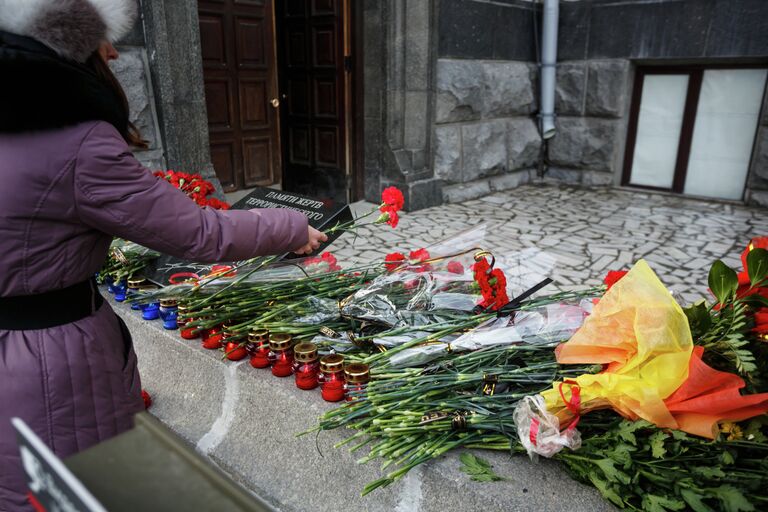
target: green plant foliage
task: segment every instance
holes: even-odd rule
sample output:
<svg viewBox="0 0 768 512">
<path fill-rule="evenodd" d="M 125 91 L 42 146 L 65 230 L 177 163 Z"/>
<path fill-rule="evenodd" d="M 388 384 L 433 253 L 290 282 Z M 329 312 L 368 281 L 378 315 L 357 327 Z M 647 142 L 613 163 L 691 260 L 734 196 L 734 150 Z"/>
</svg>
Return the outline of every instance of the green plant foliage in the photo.
<svg viewBox="0 0 768 512">
<path fill-rule="evenodd" d="M 485 460 L 470 453 L 466 452 L 461 454 L 460 458 L 462 465 L 460 470 L 470 476 L 471 480 L 479 482 L 489 482 L 506 480 L 506 479 L 496 474 L 493 470 L 491 465 Z"/>
<path fill-rule="evenodd" d="M 709 273 L 708 282 L 710 289 L 717 299 L 720 304 L 728 302 L 735 294 L 738 287 L 738 278 L 736 272 L 718 259 L 712 266 Z"/>
</svg>

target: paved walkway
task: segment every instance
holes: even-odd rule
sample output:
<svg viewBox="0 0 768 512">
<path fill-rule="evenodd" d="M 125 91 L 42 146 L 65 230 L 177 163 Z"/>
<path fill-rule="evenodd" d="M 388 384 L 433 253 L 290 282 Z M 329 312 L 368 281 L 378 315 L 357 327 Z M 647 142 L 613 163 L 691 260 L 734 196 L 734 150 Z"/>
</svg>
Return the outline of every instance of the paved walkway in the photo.
<svg viewBox="0 0 768 512">
<path fill-rule="evenodd" d="M 535 258 L 554 263 L 550 276 L 561 290 L 599 283 L 607 270 L 627 269 L 638 259 L 645 258 L 666 285 L 679 294 L 679 299 L 686 304 L 707 294 L 707 276 L 709 268 L 717 258 L 734 268 L 741 269 L 740 254 L 750 238 L 768 234 L 768 210 L 759 208 L 689 199 L 668 195 L 612 189 L 588 189 L 548 185 L 530 185 L 459 204 L 452 204 L 404 214 L 395 231 L 385 225 L 360 229 L 357 240 L 350 234 L 344 235 L 330 248 L 340 259 L 350 263 L 371 261 L 395 250 L 403 252 L 423 247 L 484 222 L 489 226 L 485 247 L 499 256 L 533 248 L 542 252 Z M 354 206 L 357 211 L 368 211 L 370 204 L 359 203 Z"/>
</svg>

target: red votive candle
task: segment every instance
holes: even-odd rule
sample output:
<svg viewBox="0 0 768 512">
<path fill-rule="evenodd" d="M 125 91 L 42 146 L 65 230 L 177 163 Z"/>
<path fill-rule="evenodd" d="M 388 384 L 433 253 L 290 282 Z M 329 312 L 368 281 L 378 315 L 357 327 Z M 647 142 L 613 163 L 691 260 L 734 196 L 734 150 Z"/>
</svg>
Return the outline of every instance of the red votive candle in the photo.
<svg viewBox="0 0 768 512">
<path fill-rule="evenodd" d="M 343 356 L 336 354 L 332 354 L 323 357 L 320 361 L 320 374 L 318 378 L 321 388 L 321 395 L 324 400 L 330 402 L 336 402 L 341 401 L 344 397 L 344 385 L 343 364 L 344 360 Z"/>
<path fill-rule="evenodd" d="M 186 327 L 187 324 L 195 321 L 197 319 L 188 317 L 189 310 L 187 306 L 179 303 L 178 308 L 177 324 L 180 331 L 180 336 L 185 339 L 190 340 L 200 338 L 202 334 L 202 330 L 196 327 Z"/>
<path fill-rule="evenodd" d="M 319 367 L 317 346 L 312 343 L 299 343 L 294 348 L 294 353 L 295 361 L 293 369 L 295 377 L 296 386 L 301 389 L 306 390 L 315 389 L 318 385 L 318 379 Z"/>
<path fill-rule="evenodd" d="M 269 333 L 267 329 L 253 328 L 249 334 L 249 342 L 246 347 L 250 356 L 250 365 L 255 368 L 266 368 L 270 366 L 270 362 L 268 356 L 270 351 L 269 344 Z"/>
<path fill-rule="evenodd" d="M 223 325 L 218 325 L 207 330 L 204 335 L 202 341 L 202 346 L 207 349 L 218 349 L 222 347 L 224 338 L 223 329 Z"/>
<path fill-rule="evenodd" d="M 369 367 L 367 364 L 359 363 L 353 363 L 348 365 L 344 369 L 344 373 L 345 383 L 344 388 L 346 401 L 352 401 L 360 398 L 367 387 L 370 378 Z"/>
<path fill-rule="evenodd" d="M 292 345 L 292 337 L 287 334 L 271 334 L 269 344 L 270 350 L 268 357 L 271 366 L 272 375 L 279 377 L 289 377 L 293 372 L 293 367 L 294 359 Z"/>
</svg>

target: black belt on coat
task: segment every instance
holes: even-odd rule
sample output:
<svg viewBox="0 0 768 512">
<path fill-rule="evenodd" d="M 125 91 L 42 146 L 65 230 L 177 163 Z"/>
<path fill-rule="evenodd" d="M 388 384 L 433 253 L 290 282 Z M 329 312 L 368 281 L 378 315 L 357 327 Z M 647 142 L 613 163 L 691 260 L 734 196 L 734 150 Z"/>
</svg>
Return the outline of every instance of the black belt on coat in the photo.
<svg viewBox="0 0 768 512">
<path fill-rule="evenodd" d="M 28 296 L 0 297 L 0 330 L 31 330 L 44 329 L 74 322 L 91 315 L 101 306 L 104 300 L 99 291 L 94 278 L 92 278 L 62 289 Z"/>
</svg>

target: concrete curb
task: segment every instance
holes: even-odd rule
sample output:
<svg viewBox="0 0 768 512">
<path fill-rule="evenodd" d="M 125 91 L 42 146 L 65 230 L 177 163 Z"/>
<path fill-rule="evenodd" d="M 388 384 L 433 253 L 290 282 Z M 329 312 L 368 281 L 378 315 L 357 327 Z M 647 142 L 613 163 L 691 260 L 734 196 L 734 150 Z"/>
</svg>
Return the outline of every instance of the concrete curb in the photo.
<svg viewBox="0 0 768 512">
<path fill-rule="evenodd" d="M 220 360 L 221 352 L 202 349 L 198 340 L 184 341 L 176 331 L 164 331 L 159 321 L 147 322 L 127 306 L 110 301 L 116 311 L 127 323 L 133 335 L 143 384 L 153 398 L 152 413 L 244 486 L 281 511 L 323 510 L 410 511 L 528 511 L 596 511 L 613 509 L 595 490 L 571 480 L 557 464 L 549 461 L 534 463 L 524 457 L 488 452 L 481 453 L 507 481 L 483 484 L 472 482 L 461 471 L 458 456 L 451 454 L 411 472 L 401 481 L 362 498 L 359 494 L 366 483 L 383 475 L 375 463 L 359 465 L 354 461 L 367 452 L 351 454 L 345 449 L 334 449 L 333 445 L 349 435 L 349 431 L 333 431 L 296 438 L 295 434 L 313 427 L 318 416 L 334 406 L 323 401 L 318 392 L 297 390 L 292 378 L 277 379 L 267 370 L 256 370 L 248 364 Z"/>
</svg>

